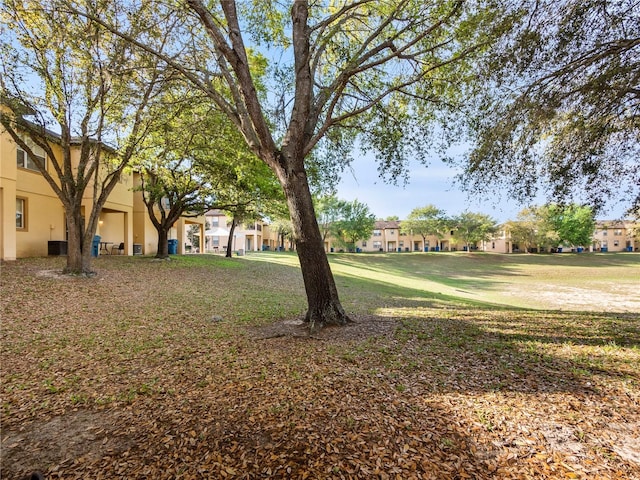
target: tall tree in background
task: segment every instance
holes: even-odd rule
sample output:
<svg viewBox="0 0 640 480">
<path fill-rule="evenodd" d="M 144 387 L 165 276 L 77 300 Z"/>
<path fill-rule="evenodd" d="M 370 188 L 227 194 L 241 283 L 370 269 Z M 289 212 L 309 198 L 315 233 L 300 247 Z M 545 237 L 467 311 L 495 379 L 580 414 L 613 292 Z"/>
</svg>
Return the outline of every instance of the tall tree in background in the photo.
<svg viewBox="0 0 640 480">
<path fill-rule="evenodd" d="M 588 247 L 591 243 L 595 229 L 595 220 L 593 210 L 588 206 L 582 206 L 575 204 L 564 206 L 553 204 L 548 207 L 549 221 L 556 232 L 560 242 L 566 245 L 578 247 Z"/>
<path fill-rule="evenodd" d="M 559 241 L 558 235 L 550 221 L 549 210 L 549 206 L 542 206 L 525 208 L 518 213 L 516 220 L 507 222 L 506 227 L 512 242 L 518 245 L 521 250 L 528 251 L 533 248 L 537 248 L 541 251 L 546 249 L 558 247 Z"/>
<path fill-rule="evenodd" d="M 327 170 L 346 164 L 345 156 L 358 136 L 367 149 L 377 153 L 381 172 L 392 178 L 402 177 L 409 158 L 426 160 L 439 110 L 453 107 L 464 98 L 459 94 L 462 84 L 471 79 L 468 62 L 503 29 L 495 10 L 460 0 L 427 2 L 421 0 L 312 2 L 295 0 L 287 7 L 275 2 L 252 2 L 187 0 L 186 5 L 198 18 L 206 36 L 196 28 L 189 29 L 178 41 L 195 34 L 193 44 L 200 50 L 208 48 L 215 54 L 216 62 L 205 65 L 197 62 L 197 50 L 192 58 L 184 57 L 177 61 L 165 55 L 160 57 L 211 98 L 240 131 L 252 152 L 269 166 L 278 178 L 287 199 L 308 302 L 306 318 L 312 329 L 327 324 L 345 324 L 348 319 L 341 304 L 323 245 L 314 210 L 308 175 L 312 159 L 322 159 Z M 271 65 L 272 78 L 264 83 L 251 71 L 259 59 L 255 53 L 263 44 L 269 47 L 270 57 L 287 63 Z M 102 21 L 106 25 L 111 22 L 98 13 L 73 6 L 70 10 Z M 128 35 L 128 41 L 148 51 L 155 50 L 143 40 Z M 159 1 L 156 7 L 159 19 L 169 6 Z M 262 85 L 272 88 L 271 95 L 263 95 Z M 247 38 L 251 38 L 252 48 L 247 48 Z"/>
<path fill-rule="evenodd" d="M 479 75 L 486 80 L 477 84 L 478 90 L 471 94 L 479 99 L 465 114 L 471 121 L 471 130 L 478 143 L 465 166 L 464 182 L 470 189 L 483 192 L 489 187 L 493 195 L 496 185 L 504 187 L 514 197 L 523 200 L 531 199 L 542 186 L 549 190 L 549 200 L 567 203 L 574 197 L 589 204 L 597 211 L 609 201 L 623 203 L 631 211 L 640 208 L 640 16 L 638 1 L 576 0 L 520 0 L 513 3 L 514 11 L 525 12 L 505 39 L 478 65 L 484 67 Z"/>
<path fill-rule="evenodd" d="M 484 214 L 471 212 L 465 212 L 451 219 L 451 223 L 454 227 L 454 238 L 461 241 L 466 247 L 468 251 L 471 251 L 473 246 L 480 242 L 489 240 L 497 230 L 497 222 L 489 216 Z"/>
<path fill-rule="evenodd" d="M 281 197 L 281 190 L 271 171 L 251 153 L 227 118 L 212 105 L 208 97 L 203 98 L 201 93 L 176 83 L 163 94 L 161 103 L 157 108 L 163 110 L 163 115 L 153 115 L 158 121 L 152 123 L 142 151 L 134 160 L 141 174 L 143 198 L 151 221 L 158 233 L 157 258 L 168 258 L 168 233 L 177 220 L 183 215 L 198 216 L 213 208 L 225 210 L 234 218 L 232 229 L 240 221 L 259 217 L 258 209 L 268 200 Z M 227 248 L 227 254 L 231 256 L 231 248 Z"/>
<path fill-rule="evenodd" d="M 401 222 L 401 230 L 404 234 L 411 235 L 418 235 L 422 236 L 425 249 L 427 248 L 427 236 L 435 236 L 441 240 L 448 229 L 449 220 L 444 210 L 438 208 L 433 205 L 426 206 L 413 209 L 407 218 Z"/>
<path fill-rule="evenodd" d="M 5 108 L 0 109 L 0 122 L 16 143 L 28 156 L 64 206 L 68 236 L 68 252 L 65 273 L 90 274 L 92 243 L 102 208 L 146 133 L 147 112 L 167 79 L 157 57 L 139 50 L 133 51 L 130 43 L 106 30 L 98 23 L 85 17 L 70 16 L 54 1 L 18 2 L 7 0 L 0 7 L 3 31 L 0 37 L 0 97 Z M 142 39 L 156 50 L 163 52 L 163 39 L 161 33 L 149 34 L 146 25 L 151 22 L 153 10 L 140 9 L 124 26 L 126 35 Z M 112 18 L 116 6 L 98 2 L 99 14 Z M 35 145 L 46 153 L 46 158 L 34 152 Z M 83 202 L 89 196 L 88 210 L 83 213 Z M 51 146 L 50 141 L 59 145 L 60 155 Z M 165 35 L 171 33 L 170 25 L 166 25 Z"/>
<path fill-rule="evenodd" d="M 345 207 L 346 202 L 337 198 L 335 195 L 325 195 L 315 200 L 315 209 L 323 243 L 327 240 L 326 239 L 332 232 L 333 227 L 340 218 Z"/>
<path fill-rule="evenodd" d="M 189 160 L 184 158 L 145 166 L 140 173 L 142 182 L 141 186 L 142 196 L 150 220 L 157 232 L 158 240 L 156 258 L 169 258 L 168 239 L 170 230 L 180 217 L 185 215 L 195 217 L 203 214 L 209 209 L 215 207 L 215 193 L 210 181 L 198 167 Z"/>
<path fill-rule="evenodd" d="M 368 239 L 371 236 L 375 226 L 375 215 L 371 213 L 368 206 L 356 199 L 350 202 L 343 202 L 342 208 L 339 218 L 332 224 L 332 231 L 339 244 L 345 247 L 350 251 L 355 251 L 357 241 Z"/>
</svg>

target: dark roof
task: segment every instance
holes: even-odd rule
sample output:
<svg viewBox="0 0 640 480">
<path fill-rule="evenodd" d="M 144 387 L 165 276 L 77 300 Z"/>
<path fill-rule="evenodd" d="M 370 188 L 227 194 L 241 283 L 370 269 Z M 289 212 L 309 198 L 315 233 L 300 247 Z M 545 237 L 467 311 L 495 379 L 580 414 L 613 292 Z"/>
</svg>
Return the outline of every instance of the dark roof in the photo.
<svg viewBox="0 0 640 480">
<path fill-rule="evenodd" d="M 379 230 L 392 229 L 399 229 L 400 227 L 400 221 L 389 221 L 377 220 L 375 223 L 375 229 Z"/>
</svg>

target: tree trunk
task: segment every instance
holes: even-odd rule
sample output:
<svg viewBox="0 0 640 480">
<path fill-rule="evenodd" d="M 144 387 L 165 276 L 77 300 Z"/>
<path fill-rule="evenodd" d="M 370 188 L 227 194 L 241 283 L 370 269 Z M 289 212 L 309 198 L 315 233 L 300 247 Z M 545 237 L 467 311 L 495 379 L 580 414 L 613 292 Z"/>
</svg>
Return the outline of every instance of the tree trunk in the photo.
<svg viewBox="0 0 640 480">
<path fill-rule="evenodd" d="M 157 252 L 155 258 L 164 259 L 169 258 L 168 247 L 168 230 L 162 227 L 158 228 L 157 227 L 158 239 Z"/>
<path fill-rule="evenodd" d="M 320 230 L 316 218 L 306 173 L 303 167 L 290 170 L 284 186 L 294 231 L 294 239 L 303 277 L 308 304 L 308 309 L 304 321 L 309 322 L 311 331 L 321 328 L 326 325 L 344 325 L 350 321 L 341 305 L 335 283 L 324 247 Z"/>
<path fill-rule="evenodd" d="M 225 257 L 231 258 L 233 254 L 233 237 L 234 233 L 237 223 L 235 216 L 234 216 L 231 224 L 228 239 L 227 247 Z"/>
<path fill-rule="evenodd" d="M 68 234 L 67 263 L 63 271 L 64 274 L 85 275 L 92 275 L 96 273 L 91 270 L 93 230 L 89 228 L 91 231 L 85 231 L 80 207 L 73 207 L 64 209 L 68 212 L 66 217 Z"/>
</svg>

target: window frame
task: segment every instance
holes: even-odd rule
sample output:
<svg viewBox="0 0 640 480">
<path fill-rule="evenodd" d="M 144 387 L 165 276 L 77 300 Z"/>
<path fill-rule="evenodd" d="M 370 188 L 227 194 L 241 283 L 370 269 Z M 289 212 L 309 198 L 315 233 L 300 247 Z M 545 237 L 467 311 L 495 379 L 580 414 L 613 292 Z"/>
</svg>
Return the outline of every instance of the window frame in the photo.
<svg viewBox="0 0 640 480">
<path fill-rule="evenodd" d="M 33 172 L 42 173 L 25 150 L 23 150 L 19 144 L 16 144 L 16 163 L 17 167 L 23 170 L 27 170 Z M 46 151 L 39 146 L 35 144 L 31 138 L 22 136 L 22 140 L 33 150 L 37 157 L 43 158 L 44 169 L 47 170 L 48 164 L 48 159 Z M 43 155 L 38 155 L 41 151 Z M 22 159 L 17 158 L 22 155 Z"/>
<path fill-rule="evenodd" d="M 16 197 L 16 231 L 24 232 L 28 231 L 28 199 L 24 197 Z M 18 226 L 17 222 L 18 220 L 18 205 L 20 202 L 22 205 L 22 211 L 20 212 L 21 218 L 21 226 Z"/>
</svg>

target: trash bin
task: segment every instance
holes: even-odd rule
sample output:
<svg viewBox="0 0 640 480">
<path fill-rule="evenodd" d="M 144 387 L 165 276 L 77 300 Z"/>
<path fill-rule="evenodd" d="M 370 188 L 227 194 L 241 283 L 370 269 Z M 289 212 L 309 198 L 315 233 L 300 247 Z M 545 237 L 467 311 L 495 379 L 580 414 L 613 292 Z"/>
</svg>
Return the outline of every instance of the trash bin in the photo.
<svg viewBox="0 0 640 480">
<path fill-rule="evenodd" d="M 334 247 L 331 247 L 330 250 L 331 253 L 334 253 Z"/>
<path fill-rule="evenodd" d="M 100 244 L 101 238 L 102 237 L 97 235 L 93 237 L 92 246 L 92 250 L 91 255 L 94 257 L 98 257 L 99 253 Z"/>
<path fill-rule="evenodd" d="M 142 255 L 142 244 L 133 243 L 133 255 Z"/>
<path fill-rule="evenodd" d="M 631 252 L 633 251 L 633 247 L 631 246 L 627 246 L 627 252 Z"/>
<path fill-rule="evenodd" d="M 356 247 L 356 253 L 361 253 L 362 250 L 360 249 L 362 248 Z"/>
<path fill-rule="evenodd" d="M 601 247 L 600 251 L 604 253 L 608 252 L 608 247 Z"/>
<path fill-rule="evenodd" d="M 581 253 L 585 250 L 584 249 L 583 247 L 577 247 L 577 253 Z"/>
<path fill-rule="evenodd" d="M 243 256 L 244 254 L 244 249 L 238 249 L 237 254 L 237 256 Z"/>
<path fill-rule="evenodd" d="M 439 252 L 440 251 L 440 247 L 438 246 L 436 246 L 435 249 L 436 252 Z"/>
<path fill-rule="evenodd" d="M 177 254 L 177 250 L 178 240 L 176 239 L 169 239 L 168 242 L 168 254 Z"/>
<path fill-rule="evenodd" d="M 558 247 L 557 249 L 557 253 L 562 253 L 563 249 L 562 247 Z"/>
</svg>

